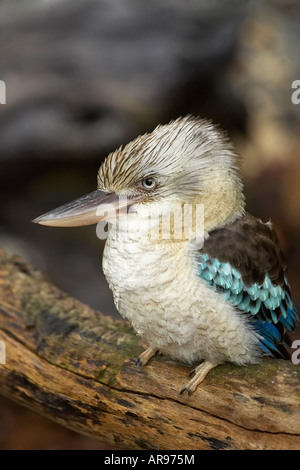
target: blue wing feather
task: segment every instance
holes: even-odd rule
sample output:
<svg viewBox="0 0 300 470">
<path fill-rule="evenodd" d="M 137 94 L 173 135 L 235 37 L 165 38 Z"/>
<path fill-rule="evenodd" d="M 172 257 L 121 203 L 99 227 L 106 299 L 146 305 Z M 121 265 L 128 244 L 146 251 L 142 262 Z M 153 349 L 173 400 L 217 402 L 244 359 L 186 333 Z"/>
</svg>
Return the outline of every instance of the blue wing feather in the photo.
<svg viewBox="0 0 300 470">
<path fill-rule="evenodd" d="M 286 277 L 284 277 L 284 285 L 274 285 L 267 273 L 262 284 L 255 283 L 249 286 L 243 282 L 241 274 L 237 268 L 233 267 L 227 262 L 221 262 L 216 258 L 211 257 L 206 253 L 197 252 L 198 271 L 198 275 L 210 285 L 215 290 L 224 295 L 225 299 L 240 310 L 251 315 L 253 319 L 253 326 L 259 336 L 259 343 L 263 351 L 268 354 L 278 357 L 283 355 L 280 348 L 280 344 L 284 341 L 285 334 L 285 330 L 293 331 L 297 322 L 297 312 L 289 293 L 290 289 Z"/>
</svg>

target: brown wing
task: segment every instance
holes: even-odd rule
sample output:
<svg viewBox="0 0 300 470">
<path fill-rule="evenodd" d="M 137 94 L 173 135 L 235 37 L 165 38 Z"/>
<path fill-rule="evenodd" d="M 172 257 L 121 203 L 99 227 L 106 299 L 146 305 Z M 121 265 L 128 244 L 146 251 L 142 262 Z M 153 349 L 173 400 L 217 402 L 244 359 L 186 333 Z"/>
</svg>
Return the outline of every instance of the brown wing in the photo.
<svg viewBox="0 0 300 470">
<path fill-rule="evenodd" d="M 288 332 L 294 331 L 297 321 L 297 313 L 291 299 L 290 289 L 286 277 L 286 264 L 280 246 L 278 238 L 270 223 L 266 224 L 249 214 L 247 214 L 230 225 L 212 231 L 198 254 L 198 275 L 209 283 L 212 288 L 225 295 L 227 300 L 241 311 L 252 315 L 253 325 L 262 338 L 263 348 L 268 350 L 273 355 L 288 357 L 284 345 L 289 343 Z"/>
<path fill-rule="evenodd" d="M 278 238 L 270 223 L 265 223 L 249 214 L 248 214 L 228 226 L 212 231 L 202 250 L 212 258 L 217 258 L 221 262 L 228 262 L 240 272 L 245 285 L 249 286 L 255 283 L 260 284 L 264 283 L 265 275 L 268 274 L 273 284 L 283 286 L 285 285 L 285 279 L 286 263 L 280 245 Z"/>
</svg>

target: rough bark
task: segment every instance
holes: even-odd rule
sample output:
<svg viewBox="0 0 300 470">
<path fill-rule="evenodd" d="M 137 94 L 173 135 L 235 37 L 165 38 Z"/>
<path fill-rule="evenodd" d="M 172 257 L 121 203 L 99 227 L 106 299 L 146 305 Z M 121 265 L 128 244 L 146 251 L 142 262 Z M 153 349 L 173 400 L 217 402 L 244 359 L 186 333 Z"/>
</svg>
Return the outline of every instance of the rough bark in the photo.
<svg viewBox="0 0 300 470">
<path fill-rule="evenodd" d="M 0 339 L 6 344 L 6 363 L 0 365 L 0 393 L 65 426 L 84 434 L 95 437 L 119 448 L 138 449 L 300 449 L 300 368 L 287 361 L 265 360 L 262 364 L 248 367 L 221 366 L 211 371 L 205 381 L 192 396 L 178 394 L 188 378 L 189 368 L 162 356 L 155 358 L 144 368 L 136 368 L 134 361 L 144 347 L 126 322 L 114 320 L 90 309 L 53 286 L 44 276 L 23 260 L 0 249 Z"/>
</svg>

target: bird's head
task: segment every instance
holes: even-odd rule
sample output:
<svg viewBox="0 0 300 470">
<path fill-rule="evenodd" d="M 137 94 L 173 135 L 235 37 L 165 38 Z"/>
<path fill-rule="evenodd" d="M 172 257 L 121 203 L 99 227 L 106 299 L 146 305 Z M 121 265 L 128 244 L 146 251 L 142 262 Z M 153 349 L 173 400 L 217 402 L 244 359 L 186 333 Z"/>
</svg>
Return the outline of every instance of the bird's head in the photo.
<svg viewBox="0 0 300 470">
<path fill-rule="evenodd" d="M 226 136 L 210 122 L 187 115 L 165 125 L 160 125 L 151 133 L 140 136 L 131 142 L 108 155 L 99 170 L 97 181 L 98 190 L 34 220 L 44 225 L 63 226 L 89 225 L 103 219 L 109 220 L 112 214 L 124 215 L 129 213 L 134 217 L 146 218 L 150 208 L 152 217 L 161 213 L 163 206 L 171 209 L 176 206 L 204 204 L 204 224 L 205 232 L 233 220 L 242 214 L 244 210 L 243 189 L 238 170 L 238 160 Z"/>
</svg>

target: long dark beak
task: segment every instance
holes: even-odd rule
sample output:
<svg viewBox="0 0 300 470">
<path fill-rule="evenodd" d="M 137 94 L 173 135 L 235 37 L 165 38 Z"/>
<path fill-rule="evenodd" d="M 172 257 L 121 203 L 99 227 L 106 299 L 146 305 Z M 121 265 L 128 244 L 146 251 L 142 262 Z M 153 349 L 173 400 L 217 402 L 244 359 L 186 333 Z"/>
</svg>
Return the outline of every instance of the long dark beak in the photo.
<svg viewBox="0 0 300 470">
<path fill-rule="evenodd" d="M 128 208 L 133 204 L 141 200 L 142 198 L 138 196 L 129 198 L 121 197 L 112 192 L 110 193 L 104 192 L 100 190 L 96 190 L 86 195 L 46 213 L 33 220 L 34 223 L 38 223 L 42 225 L 62 227 L 69 227 L 91 225 L 97 223 L 102 220 L 111 220 L 121 214 L 127 214 Z"/>
</svg>

